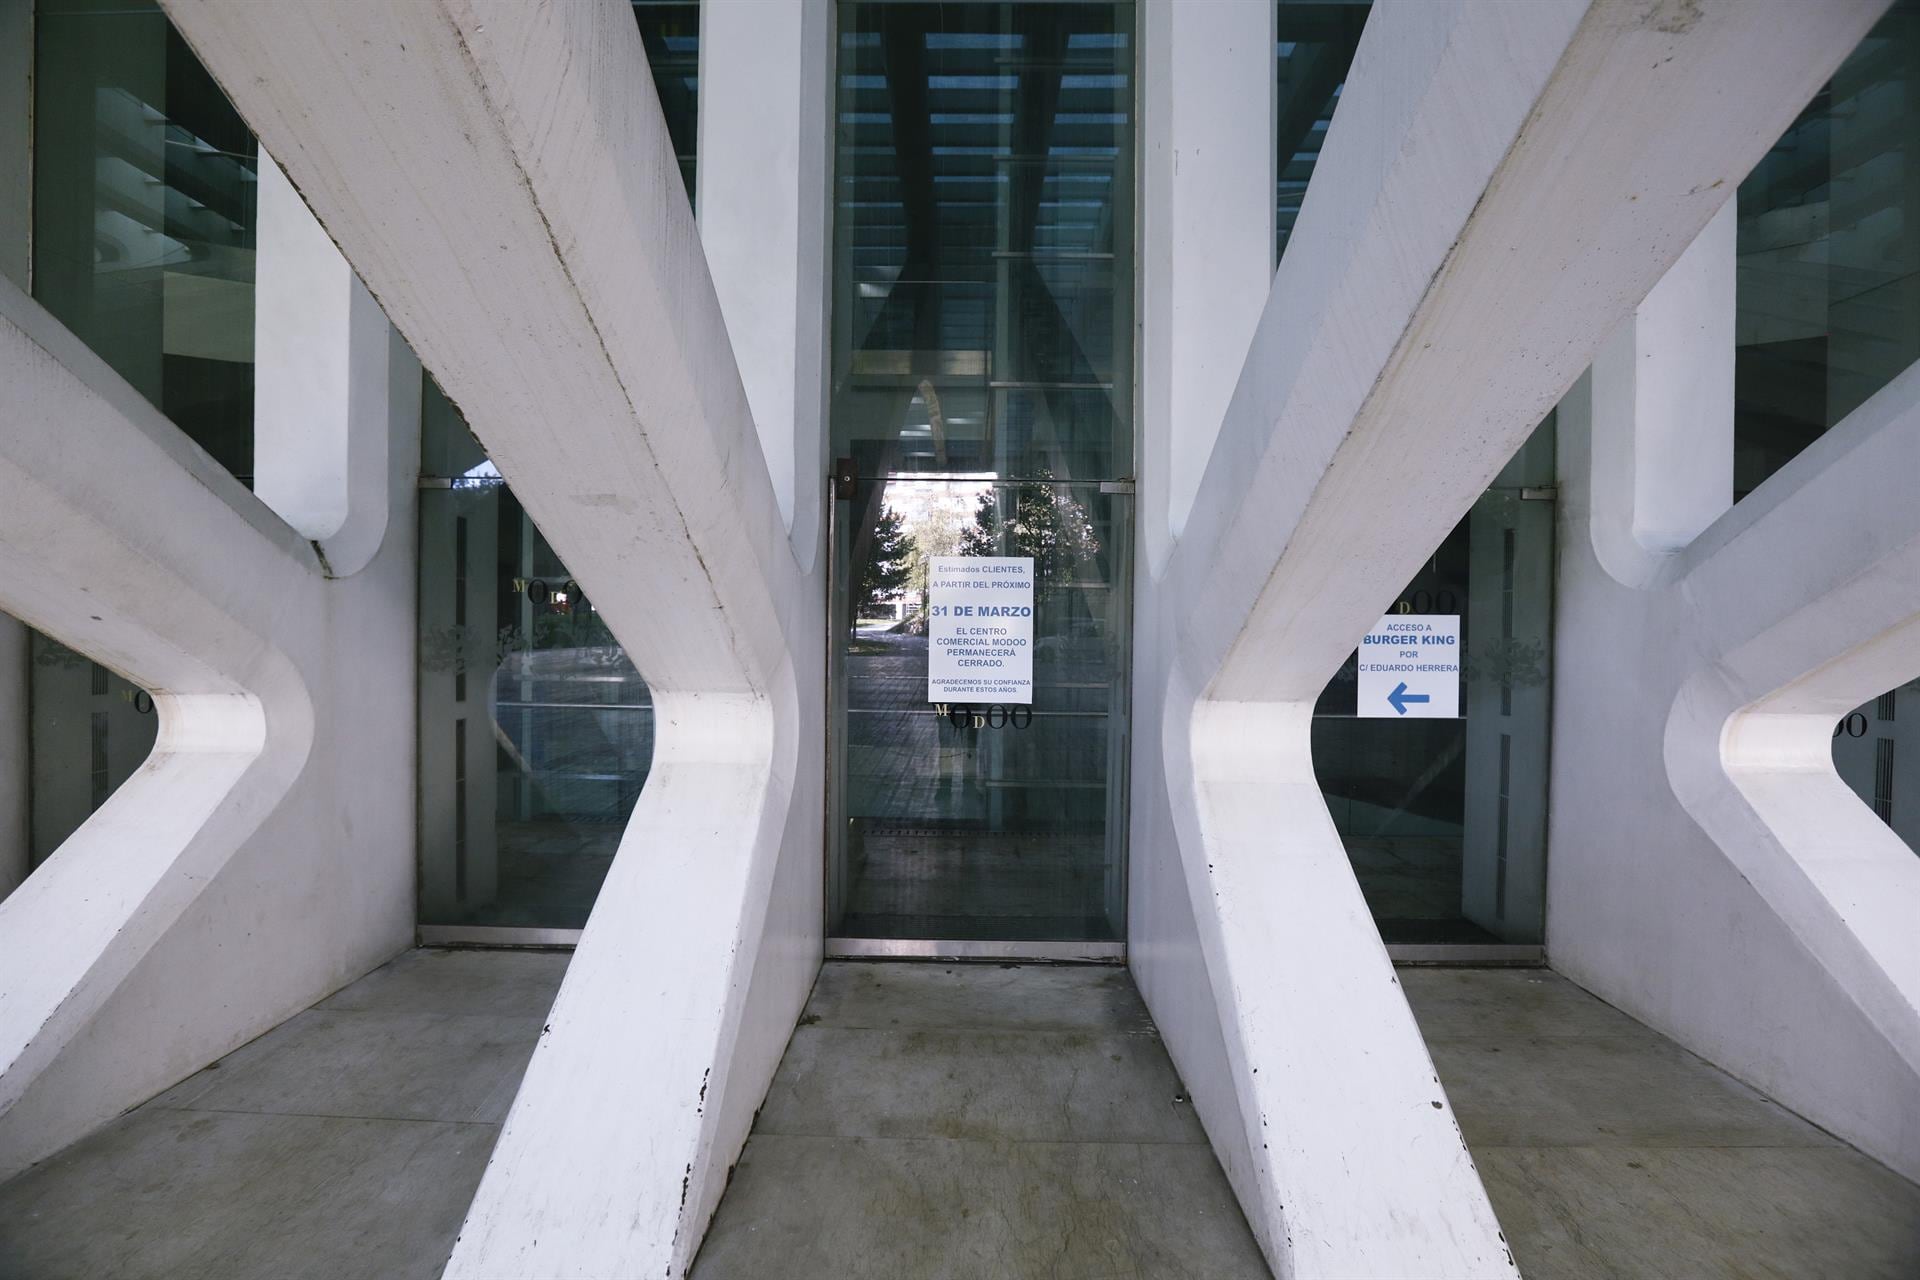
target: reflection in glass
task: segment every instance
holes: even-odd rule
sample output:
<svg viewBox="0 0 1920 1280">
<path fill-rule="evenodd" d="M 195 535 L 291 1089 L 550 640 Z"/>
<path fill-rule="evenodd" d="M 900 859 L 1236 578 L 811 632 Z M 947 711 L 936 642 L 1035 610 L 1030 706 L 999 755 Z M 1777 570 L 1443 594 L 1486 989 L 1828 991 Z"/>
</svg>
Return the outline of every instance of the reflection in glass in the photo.
<svg viewBox="0 0 1920 1280">
<path fill-rule="evenodd" d="M 1920 357 L 1920 0 L 1898 0 L 1738 189 L 1735 494 L 1744 496 Z"/>
<path fill-rule="evenodd" d="M 835 934 L 854 937 L 1114 940 L 1121 930 L 1118 872 L 1108 853 L 1117 679 L 1128 657 L 1123 585 L 1128 581 L 1131 503 L 1090 486 L 1022 484 L 973 476 L 862 480 L 854 506 L 879 502 L 895 513 L 904 532 L 907 587 L 890 598 L 867 599 L 854 626 L 842 633 L 845 699 L 844 862 L 834 883 Z M 927 702 L 926 561 L 932 555 L 1032 556 L 1035 561 L 1033 706 L 951 707 Z"/>
<path fill-rule="evenodd" d="M 839 454 L 855 457 L 861 475 L 928 472 L 1079 479 L 1126 475 L 1131 469 L 1132 9 L 1116 5 L 847 4 L 842 8 L 837 122 L 834 430 Z"/>
<path fill-rule="evenodd" d="M 84 655 L 37 631 L 29 632 L 30 845 L 29 866 L 37 866 L 49 856 L 141 766 L 151 752 L 157 733 L 157 714 L 150 694 Z"/>
<path fill-rule="evenodd" d="M 650 694 L 640 673 L 524 510 L 451 403 L 428 379 L 422 403 L 419 600 L 420 923 L 511 928 L 578 929 L 587 919 L 651 766 L 654 724 Z M 694 189 L 697 132 L 698 4 L 631 0 L 688 194 Z"/>
<path fill-rule="evenodd" d="M 1523 490 L 1553 483 L 1553 429 L 1550 417 L 1435 552 L 1388 612 L 1460 615 L 1464 655 L 1461 719 L 1356 717 L 1356 660 L 1351 657 L 1322 693 L 1314 712 L 1312 747 L 1317 777 L 1375 919 L 1386 942 L 1412 944 L 1538 943 L 1543 933 L 1554 504 L 1523 496 Z"/>
<path fill-rule="evenodd" d="M 699 4 L 673 0 L 630 0 L 643 41 L 654 84 L 659 97 L 689 200 L 695 192 L 697 127 L 697 103 L 700 19 Z"/>
<path fill-rule="evenodd" d="M 1276 48 L 1276 264 L 1285 253 L 1371 6 L 1371 0 L 1277 0 Z"/>
<path fill-rule="evenodd" d="M 254 279 L 257 147 L 238 115 L 153 0 L 40 0 L 35 12 L 33 289 L 35 297 L 217 461 L 249 484 L 252 470 Z"/>
<path fill-rule="evenodd" d="M 1920 855 L 1920 752 L 1898 750 L 1898 731 L 1903 716 L 1910 723 L 1920 716 L 1920 680 L 1888 691 L 1854 709 L 1833 727 L 1832 755 L 1837 772 L 1856 794 L 1916 852 Z"/>
<path fill-rule="evenodd" d="M 649 769 L 654 716 L 647 688 L 630 660 L 438 390 L 429 381 L 423 413 L 423 471 L 446 482 L 421 492 L 419 684 L 422 866 L 420 911 L 422 923 L 571 928 L 583 927 Z"/>
<path fill-rule="evenodd" d="M 1131 500 L 1123 490 L 1132 470 L 1133 12 L 1130 4 L 848 4 L 841 5 L 836 108 L 833 447 L 861 479 L 834 503 L 833 835 L 829 871 L 829 932 L 840 936 L 1003 940 L 1116 940 L 1122 929 Z M 943 554 L 1035 557 L 1035 687 L 1032 708 L 935 706 L 927 701 L 926 558 Z"/>
</svg>

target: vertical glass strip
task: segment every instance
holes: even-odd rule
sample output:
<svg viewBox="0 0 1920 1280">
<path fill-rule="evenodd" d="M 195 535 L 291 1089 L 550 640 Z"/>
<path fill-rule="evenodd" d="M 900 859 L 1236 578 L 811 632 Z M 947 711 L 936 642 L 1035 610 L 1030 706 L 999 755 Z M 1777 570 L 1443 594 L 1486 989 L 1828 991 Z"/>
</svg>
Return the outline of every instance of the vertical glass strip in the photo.
<svg viewBox="0 0 1920 1280">
<path fill-rule="evenodd" d="M 1510 716 L 1512 712 L 1513 676 L 1511 656 L 1514 637 L 1514 601 L 1516 554 L 1516 530 L 1508 527 L 1502 531 L 1501 637 L 1503 659 L 1499 665 L 1501 716 Z"/>
<path fill-rule="evenodd" d="M 1877 815 L 1890 826 L 1893 822 L 1893 787 L 1895 740 L 1891 737 L 1882 737 L 1876 741 L 1873 807 Z"/>
<path fill-rule="evenodd" d="M 1285 253 L 1370 10 L 1370 0 L 1341 2 L 1278 0 L 1275 54 L 1277 93 L 1275 123 L 1276 155 L 1276 265 Z"/>
<path fill-rule="evenodd" d="M 699 4 L 676 0 L 631 0 L 632 10 L 646 50 L 648 62 L 688 197 L 692 199 L 695 194 L 700 16 Z"/>
<path fill-rule="evenodd" d="M 464 640 L 468 623 L 468 518 L 463 515 L 455 518 L 454 626 Z M 467 663 L 464 643 L 457 658 L 453 673 L 455 703 L 465 703 L 467 696 Z"/>
<path fill-rule="evenodd" d="M 1496 850 L 1495 918 L 1504 920 L 1506 913 L 1509 841 L 1511 764 L 1512 736 L 1502 732 L 1499 741 L 1499 760 Z"/>
<path fill-rule="evenodd" d="M 90 714 L 90 760 L 91 808 L 96 811 L 114 790 L 110 779 L 110 758 L 109 749 L 110 717 L 107 711 L 95 711 Z"/>
<path fill-rule="evenodd" d="M 454 784 L 453 788 L 454 826 L 453 844 L 455 897 L 459 901 L 465 902 L 468 889 L 468 836 L 466 745 L 466 717 L 454 720 Z"/>
</svg>

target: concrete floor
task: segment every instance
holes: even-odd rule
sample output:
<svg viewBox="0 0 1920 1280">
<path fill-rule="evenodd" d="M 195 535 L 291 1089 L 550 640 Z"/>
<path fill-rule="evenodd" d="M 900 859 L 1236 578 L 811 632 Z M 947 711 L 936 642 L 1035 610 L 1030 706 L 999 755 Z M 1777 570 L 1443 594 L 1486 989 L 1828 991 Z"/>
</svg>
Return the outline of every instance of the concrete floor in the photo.
<svg viewBox="0 0 1920 1280">
<path fill-rule="evenodd" d="M 1616 1280 L 1679 1277 L 1695 1280 L 1912 1280 L 1920 1276 L 1920 1189 L 1548 970 L 1401 969 L 1402 981 L 1492 1201 L 1526 1280 Z"/>
<path fill-rule="evenodd" d="M 836 963 L 827 965 L 784 1059 L 693 1271 L 693 1280 L 827 1280 L 959 1280 L 978 1277 L 1190 1277 L 1194 1280 L 1263 1280 L 1268 1271 L 1142 1003 L 1124 968 Z"/>
<path fill-rule="evenodd" d="M 1248 1233 L 1123 971 L 1093 968 L 830 964 L 822 976 L 696 1266 L 695 1277 L 1265 1276 Z M 373 1278 L 438 1276 L 566 962 L 561 954 L 413 951 L 0 1189 L 0 1277 Z M 1920 1190 L 1544 970 L 1403 970 L 1403 981 L 1527 1280 L 1603 1280 L 1681 1276 L 1706 1280 L 1911 1280 L 1920 1274 Z"/>
<path fill-rule="evenodd" d="M 415 950 L 296 1017 L 0 1188 L 0 1278 L 41 1280 L 177 1277 L 181 1280 L 427 1280 L 439 1276 L 565 969 L 565 954 Z"/>
</svg>

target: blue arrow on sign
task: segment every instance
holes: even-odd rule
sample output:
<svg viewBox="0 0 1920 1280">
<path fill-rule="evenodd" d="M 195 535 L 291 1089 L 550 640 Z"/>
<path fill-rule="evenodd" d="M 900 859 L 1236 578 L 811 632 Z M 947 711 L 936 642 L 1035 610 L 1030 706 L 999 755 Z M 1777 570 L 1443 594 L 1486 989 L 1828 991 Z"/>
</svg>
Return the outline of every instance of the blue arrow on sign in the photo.
<svg viewBox="0 0 1920 1280">
<path fill-rule="evenodd" d="M 1397 684 L 1396 688 L 1387 695 L 1387 700 L 1399 715 L 1406 715 L 1406 703 L 1427 703 L 1431 701 L 1430 695 L 1422 694 L 1408 694 L 1406 682 L 1402 681 Z"/>
</svg>

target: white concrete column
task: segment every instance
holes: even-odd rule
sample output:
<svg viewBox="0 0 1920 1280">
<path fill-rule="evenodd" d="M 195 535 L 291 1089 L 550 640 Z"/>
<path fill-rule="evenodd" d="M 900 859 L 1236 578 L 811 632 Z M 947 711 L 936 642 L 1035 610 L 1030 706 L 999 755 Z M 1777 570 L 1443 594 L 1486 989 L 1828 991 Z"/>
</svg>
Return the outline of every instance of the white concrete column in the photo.
<svg viewBox="0 0 1920 1280">
<path fill-rule="evenodd" d="M 1153 0 L 1142 7 L 1142 203 L 1140 230 L 1142 358 L 1139 378 L 1142 454 L 1139 463 L 1142 528 L 1149 567 L 1156 571 L 1186 518 L 1273 282 L 1274 209 L 1274 7 L 1267 3 L 1176 4 L 1171 0 Z"/>
<path fill-rule="evenodd" d="M 384 536 L 389 462 L 386 430 L 389 328 L 382 312 L 272 158 L 262 150 L 259 163 L 255 316 L 255 493 L 322 552 L 330 576 L 347 576 L 366 566 Z"/>
<path fill-rule="evenodd" d="M 1733 495 L 1736 203 L 1730 195 L 1723 208 L 1595 357 L 1592 368 L 1593 535 L 1599 560 L 1621 581 L 1637 586 L 1652 581 L 1670 559 L 1731 506 Z"/>
<path fill-rule="evenodd" d="M 826 442 L 831 106 L 834 14 L 831 0 L 706 0 L 701 12 L 697 210 L 701 239 L 782 516 L 802 565 L 811 567 L 821 535 L 821 503 L 828 463 Z"/>
</svg>

